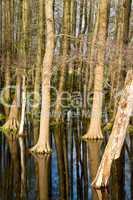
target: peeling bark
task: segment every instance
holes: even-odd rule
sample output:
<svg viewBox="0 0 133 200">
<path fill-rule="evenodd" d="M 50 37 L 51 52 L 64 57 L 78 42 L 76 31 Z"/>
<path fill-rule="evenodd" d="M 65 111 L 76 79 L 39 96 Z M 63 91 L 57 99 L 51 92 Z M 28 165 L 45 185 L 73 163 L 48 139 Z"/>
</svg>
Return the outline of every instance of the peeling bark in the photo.
<svg viewBox="0 0 133 200">
<path fill-rule="evenodd" d="M 106 187 L 108 183 L 109 177 L 110 175 L 111 165 L 113 161 L 114 160 L 119 158 L 124 141 L 124 140 L 126 136 L 126 132 L 129 122 L 130 117 L 132 113 L 133 107 L 133 72 L 132 70 L 128 72 L 127 77 L 125 83 L 125 87 L 123 91 L 123 93 L 120 100 L 116 116 L 112 131 L 107 145 L 98 170 L 96 177 L 93 182 L 92 185 L 97 188 L 104 187 Z"/>
</svg>

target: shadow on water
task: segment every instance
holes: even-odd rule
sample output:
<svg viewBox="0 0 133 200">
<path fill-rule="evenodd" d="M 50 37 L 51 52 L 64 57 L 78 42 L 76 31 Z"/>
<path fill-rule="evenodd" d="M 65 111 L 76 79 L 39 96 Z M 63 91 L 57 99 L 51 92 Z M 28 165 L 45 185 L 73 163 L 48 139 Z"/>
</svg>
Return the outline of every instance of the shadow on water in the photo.
<svg viewBox="0 0 133 200">
<path fill-rule="evenodd" d="M 51 128 L 51 143 L 53 151 L 51 155 L 38 156 L 33 154 L 29 154 L 27 150 L 31 144 L 30 135 L 25 138 L 20 138 L 16 140 L 0 134 L 0 200 L 73 200 L 114 200 L 133 199 L 133 158 L 132 154 L 133 150 L 133 135 L 128 135 L 120 158 L 113 163 L 109 187 L 105 190 L 96 190 L 91 187 L 91 183 L 95 176 L 106 144 L 106 139 L 103 141 L 95 141 L 81 142 L 81 135 L 85 132 L 86 126 L 80 119 L 74 119 L 68 123 L 59 125 L 61 126 Z"/>
</svg>

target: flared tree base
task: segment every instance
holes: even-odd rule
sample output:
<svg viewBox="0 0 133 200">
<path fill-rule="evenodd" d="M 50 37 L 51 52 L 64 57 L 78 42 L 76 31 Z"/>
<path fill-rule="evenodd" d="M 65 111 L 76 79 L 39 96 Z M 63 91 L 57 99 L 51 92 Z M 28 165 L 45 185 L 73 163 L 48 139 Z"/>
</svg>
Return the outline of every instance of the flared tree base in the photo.
<svg viewBox="0 0 133 200">
<path fill-rule="evenodd" d="M 52 151 L 49 144 L 47 143 L 43 143 L 43 144 L 38 142 L 37 144 L 30 149 L 30 152 L 34 153 L 43 154 L 50 154 Z"/>
<path fill-rule="evenodd" d="M 11 133 L 16 133 L 19 127 L 19 121 L 15 118 L 11 118 L 13 119 L 8 119 L 6 123 L 2 126 L 2 131 L 6 133 L 10 132 Z"/>
<path fill-rule="evenodd" d="M 103 136 L 101 130 L 99 131 L 95 129 L 90 129 L 86 134 L 82 136 L 82 139 L 85 140 L 94 140 L 103 139 Z"/>
</svg>

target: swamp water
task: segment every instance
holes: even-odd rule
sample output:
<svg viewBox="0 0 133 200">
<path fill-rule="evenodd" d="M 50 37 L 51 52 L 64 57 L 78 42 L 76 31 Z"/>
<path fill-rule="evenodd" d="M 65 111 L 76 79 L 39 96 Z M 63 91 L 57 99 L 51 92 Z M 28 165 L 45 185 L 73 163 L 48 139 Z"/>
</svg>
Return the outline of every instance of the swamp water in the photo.
<svg viewBox="0 0 133 200">
<path fill-rule="evenodd" d="M 32 146 L 31 137 L 32 133 L 32 129 L 28 128 L 27 136 L 23 139 L 23 148 L 20 148 L 18 140 L 17 141 L 6 137 L 2 134 L 0 134 L 0 200 L 68 200 L 95 200 L 108 199 L 112 200 L 133 199 L 133 135 L 127 135 L 124 147 L 120 159 L 114 162 L 112 168 L 109 186 L 106 190 L 94 190 L 91 186 L 91 182 L 94 178 L 109 135 L 106 134 L 103 141 L 91 141 L 85 142 L 81 141 L 81 135 L 85 132 L 86 128 L 80 120 L 74 120 L 76 121 L 64 124 L 57 130 L 55 127 L 51 128 L 51 137 L 52 155 L 31 155 L 28 151 L 28 147 Z M 54 137 L 55 134 L 58 137 Z"/>
</svg>

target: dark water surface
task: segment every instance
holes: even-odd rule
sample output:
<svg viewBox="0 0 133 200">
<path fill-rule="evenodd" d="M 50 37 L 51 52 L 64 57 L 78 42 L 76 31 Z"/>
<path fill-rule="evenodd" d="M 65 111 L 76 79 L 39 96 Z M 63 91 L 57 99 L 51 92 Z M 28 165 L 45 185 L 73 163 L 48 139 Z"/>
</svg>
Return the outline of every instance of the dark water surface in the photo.
<svg viewBox="0 0 133 200">
<path fill-rule="evenodd" d="M 93 200 L 101 199 L 120 200 L 124 199 L 128 200 L 133 199 L 133 136 L 128 134 L 120 159 L 113 163 L 109 187 L 107 190 L 97 191 L 91 188 L 91 182 L 94 178 L 108 138 L 108 134 L 107 133 L 103 141 L 90 141 L 86 143 L 80 140 L 81 136 L 84 132 L 84 127 L 81 121 L 76 121 L 76 123 L 68 123 L 64 125 L 61 125 L 59 129 L 55 128 L 51 128 L 51 132 L 52 138 L 51 137 L 52 152 L 51 156 L 47 155 L 41 156 L 32 155 L 28 152 L 28 148 L 32 145 L 31 139 L 32 131 L 27 131 L 29 132 L 27 136 L 23 141 L 23 147 L 20 148 L 18 140 L 13 140 L 4 136 L 3 134 L 0 134 L 0 200 L 17 200 L 21 199 L 30 200 L 68 200 L 88 200 L 95 199 Z"/>
</svg>

